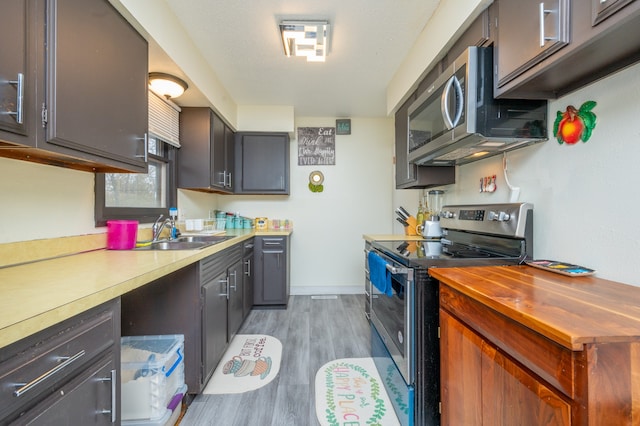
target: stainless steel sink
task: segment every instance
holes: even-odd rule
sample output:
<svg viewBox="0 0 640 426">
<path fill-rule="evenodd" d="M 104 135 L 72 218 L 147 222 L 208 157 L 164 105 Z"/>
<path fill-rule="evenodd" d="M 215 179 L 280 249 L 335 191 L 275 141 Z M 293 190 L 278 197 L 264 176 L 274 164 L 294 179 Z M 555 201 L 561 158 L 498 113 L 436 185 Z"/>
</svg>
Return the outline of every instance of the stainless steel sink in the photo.
<svg viewBox="0 0 640 426">
<path fill-rule="evenodd" d="M 211 245 L 211 244 L 203 242 L 195 242 L 179 241 L 176 240 L 172 241 L 161 241 L 152 243 L 149 245 L 136 248 L 136 250 L 189 250 L 200 249 L 205 247 Z"/>
<path fill-rule="evenodd" d="M 184 242 L 197 242 L 216 243 L 224 241 L 234 237 L 233 236 L 219 235 L 197 235 L 195 236 L 182 236 L 178 237 L 175 241 Z"/>
<path fill-rule="evenodd" d="M 160 241 L 154 242 L 148 245 L 136 248 L 136 250 L 196 250 L 211 246 L 234 237 L 232 236 L 218 236 L 208 235 L 206 236 L 203 235 L 199 236 L 183 236 L 173 240 Z"/>
</svg>

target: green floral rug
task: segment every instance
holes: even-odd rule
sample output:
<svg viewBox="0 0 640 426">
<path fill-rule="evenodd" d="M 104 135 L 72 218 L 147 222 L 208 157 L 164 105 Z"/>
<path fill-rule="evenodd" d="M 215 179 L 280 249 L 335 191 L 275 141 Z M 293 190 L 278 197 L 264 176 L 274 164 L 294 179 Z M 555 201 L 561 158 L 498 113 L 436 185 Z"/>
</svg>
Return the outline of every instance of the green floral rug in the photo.
<svg viewBox="0 0 640 426">
<path fill-rule="evenodd" d="M 320 424 L 324 426 L 360 425 L 383 426 L 393 426 L 400 425 L 372 358 L 347 358 L 332 361 L 322 366 L 318 371 L 315 378 L 316 414 Z"/>
</svg>

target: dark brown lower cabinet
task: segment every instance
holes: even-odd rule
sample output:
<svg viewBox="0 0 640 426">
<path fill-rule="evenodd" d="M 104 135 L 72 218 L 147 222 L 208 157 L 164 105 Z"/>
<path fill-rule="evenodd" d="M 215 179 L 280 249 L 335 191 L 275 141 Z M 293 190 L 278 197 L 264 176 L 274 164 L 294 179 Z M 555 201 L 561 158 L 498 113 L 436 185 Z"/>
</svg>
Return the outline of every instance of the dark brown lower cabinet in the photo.
<svg viewBox="0 0 640 426">
<path fill-rule="evenodd" d="M 238 260 L 231 266 L 227 272 L 229 281 L 228 317 L 227 326 L 227 338 L 230 343 L 244 321 L 243 309 L 244 311 L 244 291 L 243 287 L 244 279 L 244 273 L 243 260 L 239 257 Z"/>
<path fill-rule="evenodd" d="M 243 320 L 247 316 L 253 307 L 254 295 L 254 266 L 255 268 L 254 259 L 254 246 L 255 242 L 253 238 L 244 242 L 243 251 L 243 281 L 242 285 L 243 289 Z"/>
<path fill-rule="evenodd" d="M 227 304 L 229 291 L 227 270 L 221 265 L 216 265 L 215 255 L 201 261 L 200 279 L 202 295 L 202 303 L 201 307 L 202 319 L 201 337 L 202 341 L 202 358 L 200 364 L 202 369 L 199 378 L 202 390 L 210 378 L 223 355 L 227 345 L 228 321 L 228 308 Z"/>
<path fill-rule="evenodd" d="M 120 299 L 115 299 L 19 341 L 0 350 L 0 424 L 61 425 L 108 425 L 120 423 Z"/>
<path fill-rule="evenodd" d="M 255 243 L 254 262 L 255 266 L 254 285 L 254 306 L 271 307 L 282 307 L 286 308 L 290 292 L 289 273 L 289 259 L 290 253 L 288 236 L 255 237 Z"/>
</svg>

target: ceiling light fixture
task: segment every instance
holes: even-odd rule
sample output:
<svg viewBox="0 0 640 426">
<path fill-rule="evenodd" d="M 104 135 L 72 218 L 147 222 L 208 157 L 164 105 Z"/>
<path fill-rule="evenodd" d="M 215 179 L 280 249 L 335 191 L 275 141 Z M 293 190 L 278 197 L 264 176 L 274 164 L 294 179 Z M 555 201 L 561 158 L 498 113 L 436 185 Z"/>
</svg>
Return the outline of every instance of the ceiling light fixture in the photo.
<svg viewBox="0 0 640 426">
<path fill-rule="evenodd" d="M 330 26 L 327 21 L 282 21 L 279 25 L 285 54 L 287 57 L 296 56 L 305 56 L 309 62 L 324 62 L 328 51 L 328 43 Z"/>
<path fill-rule="evenodd" d="M 166 97 L 167 99 L 174 98 L 181 96 L 188 87 L 186 82 L 179 78 L 169 74 L 157 72 L 151 72 L 149 75 L 149 84 L 152 90 L 158 94 L 158 95 Z"/>
</svg>

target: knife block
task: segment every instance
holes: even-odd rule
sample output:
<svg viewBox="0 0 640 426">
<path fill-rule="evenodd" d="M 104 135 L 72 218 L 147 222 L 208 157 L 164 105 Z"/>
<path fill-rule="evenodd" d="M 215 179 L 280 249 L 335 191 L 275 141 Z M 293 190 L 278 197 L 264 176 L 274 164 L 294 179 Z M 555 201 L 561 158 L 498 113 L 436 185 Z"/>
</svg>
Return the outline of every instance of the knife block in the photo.
<svg viewBox="0 0 640 426">
<path fill-rule="evenodd" d="M 409 236 L 416 236 L 420 234 L 417 231 L 417 220 L 414 216 L 409 216 L 406 220 L 408 226 L 405 227 L 405 234 Z"/>
</svg>

